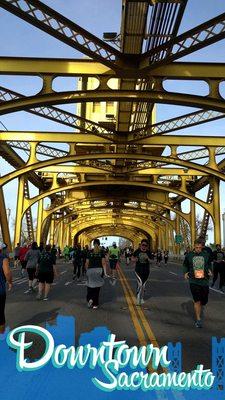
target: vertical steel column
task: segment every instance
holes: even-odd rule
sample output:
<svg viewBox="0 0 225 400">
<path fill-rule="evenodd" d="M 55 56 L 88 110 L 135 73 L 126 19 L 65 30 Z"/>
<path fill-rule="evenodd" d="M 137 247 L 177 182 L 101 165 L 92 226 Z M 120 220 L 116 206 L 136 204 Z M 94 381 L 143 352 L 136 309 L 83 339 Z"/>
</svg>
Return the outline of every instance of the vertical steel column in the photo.
<svg viewBox="0 0 225 400">
<path fill-rule="evenodd" d="M 54 214 L 52 214 L 50 228 L 50 234 L 49 241 L 52 246 L 54 243 L 54 237 L 55 227 L 55 223 Z"/>
<path fill-rule="evenodd" d="M 168 250 L 169 252 L 169 235 L 170 225 L 168 224 L 166 224 L 165 231 L 165 249 L 163 250 Z M 166 216 L 169 220 L 170 218 L 170 210 L 167 210 L 166 212 Z"/>
<path fill-rule="evenodd" d="M 38 201 L 38 208 L 37 223 L 36 240 L 38 244 L 39 245 L 41 241 L 42 226 L 43 218 L 43 199 L 42 199 Z"/>
<path fill-rule="evenodd" d="M 59 230 L 60 246 L 63 251 L 64 245 L 64 219 L 62 219 L 62 222 L 61 220 Z"/>
<path fill-rule="evenodd" d="M 0 220 L 1 230 L 2 234 L 3 242 L 7 244 L 10 252 L 12 251 L 12 246 L 11 241 L 9 228 L 7 214 L 5 206 L 5 203 L 3 189 L 0 185 Z"/>
<path fill-rule="evenodd" d="M 190 222 L 191 240 L 191 246 L 193 249 L 194 245 L 194 241 L 196 240 L 196 206 L 194 201 L 190 201 Z"/>
<path fill-rule="evenodd" d="M 176 214 L 175 225 L 176 235 L 179 235 L 180 233 L 180 215 Z M 180 246 L 179 244 L 175 244 L 176 248 L 176 254 L 179 255 L 180 255 Z"/>
<path fill-rule="evenodd" d="M 214 240 L 215 244 L 221 244 L 221 224 L 220 217 L 221 219 L 220 212 L 220 180 L 214 177 L 212 181 L 213 183 L 214 193 L 213 200 L 213 204 L 214 224 Z"/>
<path fill-rule="evenodd" d="M 70 223 L 69 225 L 69 246 L 73 247 L 72 238 L 72 228 Z"/>
<path fill-rule="evenodd" d="M 24 207 L 24 194 L 25 176 L 23 175 L 19 177 L 18 182 L 17 204 L 16 218 L 15 223 L 14 245 L 15 248 L 18 242 L 19 243 L 20 243 L 21 237 L 22 224 Z"/>
</svg>

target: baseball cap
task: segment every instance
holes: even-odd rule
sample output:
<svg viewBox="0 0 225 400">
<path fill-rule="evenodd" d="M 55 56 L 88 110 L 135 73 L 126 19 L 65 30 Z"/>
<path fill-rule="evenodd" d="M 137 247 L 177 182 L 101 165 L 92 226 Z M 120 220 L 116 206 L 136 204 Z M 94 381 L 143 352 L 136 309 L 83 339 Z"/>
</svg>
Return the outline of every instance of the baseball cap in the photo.
<svg viewBox="0 0 225 400">
<path fill-rule="evenodd" d="M 6 244 L 0 241 L 0 249 L 4 249 L 6 246 Z"/>
</svg>

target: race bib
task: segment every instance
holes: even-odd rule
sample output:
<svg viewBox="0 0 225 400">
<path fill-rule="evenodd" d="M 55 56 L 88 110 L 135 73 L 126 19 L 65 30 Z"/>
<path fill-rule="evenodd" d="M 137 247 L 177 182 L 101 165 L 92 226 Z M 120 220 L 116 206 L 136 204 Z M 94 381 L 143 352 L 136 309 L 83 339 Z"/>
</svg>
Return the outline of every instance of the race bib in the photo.
<svg viewBox="0 0 225 400">
<path fill-rule="evenodd" d="M 194 276 L 196 279 L 203 279 L 205 277 L 204 270 L 204 257 L 202 256 L 196 256 L 193 258 L 193 262 Z"/>
</svg>

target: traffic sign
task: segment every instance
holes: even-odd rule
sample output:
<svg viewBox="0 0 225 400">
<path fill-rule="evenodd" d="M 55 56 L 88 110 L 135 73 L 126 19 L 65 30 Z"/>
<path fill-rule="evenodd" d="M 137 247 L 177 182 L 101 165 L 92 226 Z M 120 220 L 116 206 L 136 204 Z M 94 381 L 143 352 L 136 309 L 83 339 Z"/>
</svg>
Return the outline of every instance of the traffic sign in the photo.
<svg viewBox="0 0 225 400">
<path fill-rule="evenodd" d="M 176 234 L 175 237 L 175 243 L 177 244 L 181 244 L 183 241 L 183 236 L 180 234 Z"/>
</svg>

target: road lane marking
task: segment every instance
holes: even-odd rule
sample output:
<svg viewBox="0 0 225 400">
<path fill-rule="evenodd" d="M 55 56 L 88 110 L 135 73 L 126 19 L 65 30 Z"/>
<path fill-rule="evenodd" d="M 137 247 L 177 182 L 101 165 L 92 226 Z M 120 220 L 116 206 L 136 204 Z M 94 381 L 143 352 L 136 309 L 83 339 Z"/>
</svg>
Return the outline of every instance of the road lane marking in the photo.
<svg viewBox="0 0 225 400">
<path fill-rule="evenodd" d="M 65 286 L 67 286 L 71 284 L 72 282 L 73 284 L 73 281 L 69 281 L 65 283 Z"/>
<path fill-rule="evenodd" d="M 136 332 L 138 334 L 138 332 L 141 333 L 141 341 L 138 335 L 138 337 L 140 344 L 145 346 L 148 344 L 145 337 L 144 330 L 147 335 L 150 341 L 154 346 L 159 348 L 159 345 L 154 334 L 146 317 L 141 307 L 139 306 L 135 306 L 136 298 L 130 285 L 122 271 L 121 267 L 119 267 L 118 272 L 120 279 L 120 281 L 123 287 L 125 295 L 131 315 Z M 172 391 L 175 399 L 180 400 L 184 400 L 184 397 L 182 393 L 177 393 L 176 391 Z M 147 368 L 149 373 L 156 372 L 152 367 L 151 363 Z M 144 328 L 145 329 L 141 328 L 138 316 L 137 316 L 136 312 L 138 313 Z M 161 393 L 157 391 L 156 395 L 158 399 L 162 399 Z M 163 367 L 161 371 L 166 373 L 169 371 Z M 138 321 L 139 325 L 136 325 Z M 158 374 L 160 372 L 158 368 Z M 132 314 L 131 312 L 132 309 Z"/>
<path fill-rule="evenodd" d="M 210 287 L 209 289 L 218 293 L 224 295 L 225 293 L 221 292 L 220 290 L 216 289 Z"/>
<path fill-rule="evenodd" d="M 61 272 L 60 271 L 60 275 L 62 275 L 66 273 L 67 271 L 66 270 Z"/>
<path fill-rule="evenodd" d="M 28 281 L 27 277 L 26 279 L 25 277 L 24 279 L 18 282 L 15 283 L 18 285 L 20 285 Z"/>
<path fill-rule="evenodd" d="M 134 306 L 135 306 L 135 307 L 137 314 L 139 314 L 140 319 L 148 337 L 148 338 L 152 344 L 154 344 L 155 347 L 159 347 L 159 345 L 153 332 L 151 328 L 150 327 L 149 323 L 146 318 L 141 307 L 140 306 L 136 306 L 136 298 L 134 295 L 134 294 L 122 270 L 120 268 L 120 271 L 119 271 L 123 277 L 123 278 L 125 281 L 126 286 Z"/>
<path fill-rule="evenodd" d="M 126 286 L 126 278 L 124 277 L 119 268 L 118 272 L 125 296 L 128 306 L 132 321 L 139 341 L 141 345 L 145 345 L 147 344 L 145 336 L 143 330 L 137 317 L 135 308 Z"/>
<path fill-rule="evenodd" d="M 178 274 L 171 271 L 168 271 L 169 273 L 174 275 L 178 276 Z"/>
</svg>

